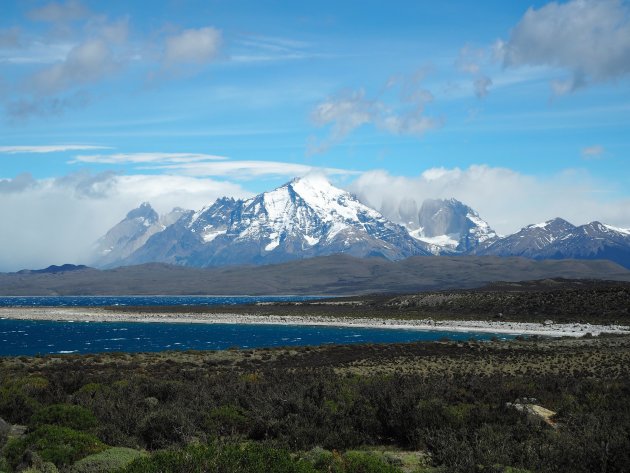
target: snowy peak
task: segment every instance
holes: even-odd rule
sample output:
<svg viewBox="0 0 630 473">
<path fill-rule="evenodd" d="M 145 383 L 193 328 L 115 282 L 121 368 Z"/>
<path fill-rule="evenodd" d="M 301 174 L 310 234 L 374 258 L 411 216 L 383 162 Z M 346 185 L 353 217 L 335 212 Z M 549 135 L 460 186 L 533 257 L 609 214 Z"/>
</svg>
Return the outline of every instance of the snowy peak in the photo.
<svg viewBox="0 0 630 473">
<path fill-rule="evenodd" d="M 595 237 L 602 236 L 611 238 L 620 237 L 626 237 L 630 236 L 630 229 L 626 229 L 615 227 L 611 225 L 604 224 L 597 221 L 593 221 L 588 224 L 577 227 L 586 235 Z"/>
<path fill-rule="evenodd" d="M 376 211 L 359 202 L 353 195 L 332 185 L 325 177 L 314 175 L 292 180 L 277 188 L 243 201 L 226 198 L 221 198 L 198 212 L 190 212 L 162 232 L 150 237 L 143 246 L 123 258 L 123 264 L 135 264 L 155 261 L 196 266 L 215 266 L 233 264 L 260 264 L 341 253 L 362 257 L 378 256 L 393 260 L 428 253 L 420 243 L 413 239 L 403 227 L 388 220 Z"/>
<path fill-rule="evenodd" d="M 95 264 L 102 267 L 157 262 L 203 267 L 239 264 L 255 265 L 343 253 L 358 257 L 376 256 L 394 260 L 410 256 L 435 254 L 517 256 L 539 259 L 575 258 L 584 259 L 609 259 L 630 268 L 630 230 L 616 227 L 596 221 L 577 227 L 561 218 L 527 226 L 511 236 L 501 237 L 470 207 L 455 199 L 427 199 L 420 206 L 412 199 L 404 199 L 397 204 L 391 202 L 379 212 L 359 201 L 354 195 L 331 184 L 323 175 L 310 175 L 292 180 L 277 188 L 245 200 L 224 197 L 196 212 L 177 208 L 160 218 L 147 202 L 133 210 L 97 242 Z"/>
<path fill-rule="evenodd" d="M 541 223 L 529 225 L 520 231 L 526 231 L 543 233 L 554 234 L 561 234 L 567 232 L 573 231 L 576 227 L 567 221 L 561 218 L 555 218 Z"/>
<path fill-rule="evenodd" d="M 275 251 L 280 253 L 310 250 L 316 252 L 348 252 L 357 251 L 357 245 L 368 246 L 383 246 L 382 250 L 393 258 L 397 257 L 399 239 L 407 240 L 403 245 L 403 252 L 413 254 L 422 253 L 422 249 L 416 245 L 403 228 L 387 220 L 376 211 L 364 205 L 348 192 L 334 186 L 323 176 L 314 175 L 295 179 L 269 192 L 266 192 L 244 202 L 240 213 L 233 223 L 230 233 L 235 233 L 239 242 L 260 242 L 265 252 Z"/>
<path fill-rule="evenodd" d="M 521 256 L 538 259 L 544 259 L 548 258 L 609 259 L 630 268 L 630 231 L 601 223 L 596 221 L 577 227 L 560 218 L 556 218 L 543 223 L 531 225 L 523 228 L 519 232 L 499 240 L 477 254 L 504 256 Z"/>
</svg>

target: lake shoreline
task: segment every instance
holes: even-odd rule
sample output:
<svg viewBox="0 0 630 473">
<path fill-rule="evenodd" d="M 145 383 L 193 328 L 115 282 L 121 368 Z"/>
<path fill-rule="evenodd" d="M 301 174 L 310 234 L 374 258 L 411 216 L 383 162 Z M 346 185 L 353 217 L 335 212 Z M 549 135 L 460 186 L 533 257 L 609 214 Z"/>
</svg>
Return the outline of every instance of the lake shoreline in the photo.
<svg viewBox="0 0 630 473">
<path fill-rule="evenodd" d="M 157 323 L 212 324 L 286 325 L 305 326 L 326 326 L 337 327 L 432 331 L 475 332 L 517 335 L 535 335 L 553 337 L 581 337 L 587 334 L 598 335 L 603 333 L 616 334 L 630 334 L 630 327 L 621 325 L 596 325 L 585 323 L 555 323 L 517 322 L 470 320 L 437 320 L 427 319 L 413 320 L 381 318 L 332 317 L 317 315 L 292 315 L 217 313 L 187 313 L 114 311 L 110 308 L 106 309 L 90 307 L 2 307 L 0 311 L 0 319 L 77 322 L 124 322 Z"/>
</svg>

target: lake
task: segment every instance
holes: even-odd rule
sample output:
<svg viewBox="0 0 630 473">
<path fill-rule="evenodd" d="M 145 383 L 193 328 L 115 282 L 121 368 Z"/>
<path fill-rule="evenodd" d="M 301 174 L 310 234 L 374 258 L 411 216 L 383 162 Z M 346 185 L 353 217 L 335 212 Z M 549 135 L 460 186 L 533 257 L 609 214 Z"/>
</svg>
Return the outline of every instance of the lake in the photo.
<svg viewBox="0 0 630 473">
<path fill-rule="evenodd" d="M 154 352 L 168 350 L 221 350 L 233 347 L 246 348 L 366 343 L 390 343 L 439 340 L 445 338 L 452 340 L 488 340 L 494 337 L 501 339 L 514 338 L 504 334 L 470 332 L 426 331 L 403 329 L 395 329 L 285 325 L 163 323 L 121 322 L 73 322 L 0 319 L 0 356 L 77 353 L 126 352 Z M 79 296 L 48 297 L 0 297 L 0 306 L 39 307 L 47 306 L 64 307 L 135 306 L 162 306 L 244 304 L 260 302 L 308 300 L 313 298 L 288 296 L 269 297 L 163 296 Z"/>
</svg>

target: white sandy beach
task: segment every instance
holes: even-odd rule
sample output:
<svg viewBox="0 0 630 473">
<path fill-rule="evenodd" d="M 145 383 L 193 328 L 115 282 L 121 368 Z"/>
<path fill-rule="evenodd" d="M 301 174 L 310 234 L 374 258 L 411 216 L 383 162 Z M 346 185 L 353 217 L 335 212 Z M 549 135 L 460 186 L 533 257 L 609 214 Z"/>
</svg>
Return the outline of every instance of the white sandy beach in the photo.
<svg viewBox="0 0 630 473">
<path fill-rule="evenodd" d="M 630 327 L 618 325 L 560 324 L 521 323 L 494 321 L 471 321 L 457 320 L 435 321 L 431 319 L 413 320 L 308 316 L 303 315 L 289 316 L 245 314 L 161 313 L 118 312 L 96 308 L 63 308 L 55 307 L 19 308 L 0 308 L 0 319 L 71 321 L 106 322 L 150 322 L 173 323 L 228 324 L 305 325 L 349 327 L 443 331 L 474 332 L 487 332 L 505 334 L 537 335 L 559 337 L 564 336 L 579 337 L 589 333 L 596 335 L 603 333 L 630 333 Z"/>
</svg>

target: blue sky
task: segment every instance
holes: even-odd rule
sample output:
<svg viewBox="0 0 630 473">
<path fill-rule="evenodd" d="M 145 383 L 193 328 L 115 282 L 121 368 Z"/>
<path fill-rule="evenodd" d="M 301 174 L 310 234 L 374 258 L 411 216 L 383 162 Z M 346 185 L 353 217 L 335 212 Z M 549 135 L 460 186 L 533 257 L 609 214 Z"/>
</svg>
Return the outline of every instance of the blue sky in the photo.
<svg viewBox="0 0 630 473">
<path fill-rule="evenodd" d="M 30 223 L 46 217 L 61 249 L 68 237 L 59 227 L 86 226 L 84 245 L 145 199 L 163 213 L 175 205 L 197 209 L 223 194 L 246 196 L 269 188 L 316 169 L 378 208 L 402 198 L 455 197 L 475 207 L 499 232 L 508 233 L 524 225 L 560 215 L 578 224 L 597 219 L 630 228 L 630 6 L 626 0 L 573 0 L 561 2 L 449 1 L 340 1 L 296 2 L 155 0 L 130 2 L 9 0 L 2 3 L 0 19 L 0 199 L 0 218 L 22 227 L 21 232 L 38 232 Z M 21 233 L 5 236 L 6 241 L 23 240 Z"/>
</svg>

